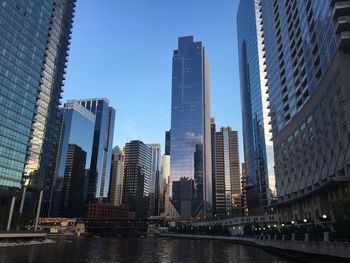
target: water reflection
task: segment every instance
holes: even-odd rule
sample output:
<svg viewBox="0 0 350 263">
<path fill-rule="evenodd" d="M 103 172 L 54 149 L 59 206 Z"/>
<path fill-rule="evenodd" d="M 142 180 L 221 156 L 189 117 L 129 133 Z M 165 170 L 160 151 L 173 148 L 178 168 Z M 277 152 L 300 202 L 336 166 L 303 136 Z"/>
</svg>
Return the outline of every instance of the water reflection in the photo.
<svg viewBox="0 0 350 263">
<path fill-rule="evenodd" d="M 159 262 L 163 263 L 172 262 L 193 262 L 197 263 L 208 262 L 222 263 L 226 262 L 241 263 L 254 263 L 258 262 L 265 263 L 275 262 L 276 263 L 293 263 L 296 261 L 287 260 L 262 250 L 247 246 L 225 242 L 217 241 L 192 240 L 137 238 L 79 238 L 75 239 L 61 239 L 55 244 L 26 247 L 0 249 L 0 263 L 17 263 L 21 262 L 38 263 L 56 262 L 58 263 L 81 262 L 89 263 L 130 262 L 143 262 L 148 263 Z"/>
</svg>

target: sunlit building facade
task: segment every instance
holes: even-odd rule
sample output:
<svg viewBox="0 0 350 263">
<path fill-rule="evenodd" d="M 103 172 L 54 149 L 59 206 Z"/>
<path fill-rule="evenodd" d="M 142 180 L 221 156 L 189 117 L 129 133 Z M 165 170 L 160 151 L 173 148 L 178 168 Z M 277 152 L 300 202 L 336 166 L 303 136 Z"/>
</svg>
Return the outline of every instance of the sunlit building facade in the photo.
<svg viewBox="0 0 350 263">
<path fill-rule="evenodd" d="M 5 194 L 10 190 L 20 189 L 23 183 L 34 190 L 48 190 L 53 179 L 55 163 L 54 152 L 58 131 L 57 127 L 59 102 L 65 72 L 67 52 L 69 46 L 72 23 L 74 15 L 75 0 L 54 0 L 12 1 L 5 0 L 0 3 L 0 51 L 1 55 L 0 64 L 0 189 L 0 195 Z"/>
<path fill-rule="evenodd" d="M 87 202 L 91 203 L 97 200 L 106 201 L 108 197 L 108 192 L 109 188 L 113 141 L 114 128 L 115 114 L 115 110 L 109 106 L 109 100 L 105 98 L 98 99 L 86 99 L 80 100 L 77 102 L 94 114 L 96 118 L 94 139 L 91 163 L 88 186 Z"/>
<path fill-rule="evenodd" d="M 192 211 L 185 211 L 180 207 L 175 207 L 181 215 L 181 211 L 187 215 L 191 214 L 192 216 L 200 210 L 203 210 L 205 214 L 210 212 L 212 200 L 211 161 L 210 122 L 209 73 L 209 69 L 204 48 L 201 42 L 194 42 L 193 36 L 187 37 L 180 37 L 178 41 L 178 49 L 174 51 L 172 70 L 172 95 L 171 118 L 171 129 L 170 152 L 171 157 L 170 180 L 170 194 L 173 195 L 173 183 L 178 181 L 182 178 L 187 178 L 195 181 L 196 196 L 191 206 L 185 206 Z"/>
<path fill-rule="evenodd" d="M 268 83 L 266 77 L 266 68 L 264 40 L 264 29 L 261 16 L 261 0 L 242 0 L 240 3 L 237 16 L 239 61 L 240 73 L 242 114 L 243 126 L 244 159 L 246 164 L 247 178 L 246 186 L 249 210 L 251 214 L 258 213 L 271 204 L 276 196 L 275 184 L 274 157 L 271 128 L 270 106 L 268 92 Z"/>
<path fill-rule="evenodd" d="M 125 155 L 124 151 L 117 146 L 116 145 L 113 149 L 112 154 L 111 169 L 110 184 L 109 197 L 109 201 L 111 204 L 118 205 L 118 206 L 122 204 L 123 181 L 124 177 L 124 169 Z"/>
</svg>

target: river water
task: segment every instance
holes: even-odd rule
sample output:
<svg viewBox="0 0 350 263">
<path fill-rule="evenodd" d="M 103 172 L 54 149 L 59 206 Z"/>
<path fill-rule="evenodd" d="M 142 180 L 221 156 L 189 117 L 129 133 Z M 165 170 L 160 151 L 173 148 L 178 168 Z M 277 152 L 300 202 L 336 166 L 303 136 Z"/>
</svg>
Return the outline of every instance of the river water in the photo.
<svg viewBox="0 0 350 263">
<path fill-rule="evenodd" d="M 50 244 L 24 247 L 6 248 L 0 248 L 0 263 L 23 263 L 27 262 L 32 263 L 60 263 L 81 262 L 85 263 L 134 262 L 143 262 L 147 263 L 160 262 L 164 263 L 169 262 L 223 263 L 227 262 L 240 263 L 298 263 L 295 261 L 284 258 L 253 247 L 220 241 L 155 238 L 104 238 L 83 237 L 79 238 L 63 239 L 58 239 L 56 244 Z"/>
</svg>

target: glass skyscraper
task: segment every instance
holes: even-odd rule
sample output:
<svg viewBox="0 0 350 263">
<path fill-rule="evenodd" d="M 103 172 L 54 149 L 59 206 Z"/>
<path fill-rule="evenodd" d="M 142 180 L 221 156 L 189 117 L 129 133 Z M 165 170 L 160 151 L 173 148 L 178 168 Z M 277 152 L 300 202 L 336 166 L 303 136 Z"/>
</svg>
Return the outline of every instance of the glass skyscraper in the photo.
<svg viewBox="0 0 350 263">
<path fill-rule="evenodd" d="M 20 189 L 24 170 L 25 185 L 32 185 L 36 189 L 42 189 L 44 185 L 44 179 L 54 165 L 50 164 L 52 160 L 50 155 L 57 136 L 57 117 L 60 93 L 65 71 L 65 66 L 75 3 L 75 0 L 48 0 L 14 1 L 3 0 L 0 4 L 0 33 L 1 37 L 0 46 L 0 144 L 0 190 L 5 193 L 10 189 Z"/>
<path fill-rule="evenodd" d="M 113 144 L 114 123 L 115 119 L 115 110 L 111 107 L 109 107 L 109 101 L 105 97 L 100 99 L 86 99 L 78 101 L 81 105 L 93 113 L 96 117 L 92 156 L 89 178 L 87 200 L 89 202 L 93 202 L 97 199 L 104 200 L 108 199 L 108 194 L 110 179 L 110 174 L 112 154 Z"/>
<path fill-rule="evenodd" d="M 71 100 L 66 103 L 61 111 L 63 118 L 63 120 L 60 149 L 59 153 L 54 192 L 52 207 L 50 213 L 53 216 L 64 215 L 61 214 L 62 206 L 68 198 L 61 195 L 70 192 L 66 189 L 64 189 L 64 181 L 67 181 L 67 177 L 65 180 L 65 174 L 69 174 L 70 180 L 73 175 L 67 169 L 67 164 L 70 167 L 80 167 L 76 164 L 72 163 L 72 160 L 75 160 L 73 154 L 78 153 L 80 157 L 77 159 L 81 159 L 82 154 L 79 152 L 83 151 L 85 154 L 84 166 L 86 178 L 79 183 L 85 200 L 86 197 L 88 173 L 91 165 L 91 161 L 93 142 L 95 127 L 95 115 L 75 101 Z M 71 144 L 72 148 L 72 155 L 70 160 L 67 160 L 68 153 L 68 149 Z M 63 210 L 67 212 L 70 208 L 67 202 Z"/>
<path fill-rule="evenodd" d="M 290 1 L 264 0 L 259 7 L 262 13 L 266 53 L 267 75 L 269 86 L 268 92 L 271 110 L 271 117 L 275 159 L 275 169 L 278 200 L 278 208 L 283 222 L 298 221 L 305 219 L 314 222 L 319 222 L 322 215 L 326 215 L 329 220 L 336 220 L 332 211 L 332 203 L 348 196 L 350 186 L 349 181 L 350 169 L 350 144 L 349 140 L 350 124 L 350 91 L 349 87 L 350 79 L 350 48 L 349 21 L 350 6 L 348 1 L 309 0 L 301 1 Z"/>
<path fill-rule="evenodd" d="M 268 84 L 266 78 L 266 69 L 264 39 L 264 34 L 261 15 L 261 0 L 241 0 L 240 3 L 237 16 L 239 61 L 240 69 L 241 95 L 243 129 L 244 157 L 247 171 L 247 189 L 248 207 L 251 213 L 257 213 L 264 207 L 270 205 L 276 194 L 275 187 L 274 158 L 273 145 L 272 141 L 270 109 L 268 97 Z"/>
<path fill-rule="evenodd" d="M 180 37 L 178 41 L 178 49 L 174 51 L 172 69 L 172 94 L 171 117 L 171 137 L 170 152 L 171 158 L 170 193 L 172 194 L 172 188 L 173 182 L 177 182 L 182 178 L 187 178 L 195 180 L 196 194 L 195 201 L 192 206 L 185 206 L 192 211 L 182 213 L 193 215 L 203 208 L 204 214 L 207 213 L 212 202 L 211 159 L 210 118 L 210 102 L 209 69 L 204 48 L 201 42 L 194 42 L 193 36 Z M 176 208 L 181 214 L 181 202 L 177 202 Z M 199 163 L 194 163 L 196 159 Z M 199 167 L 203 171 L 198 171 Z M 200 156 L 197 155 L 201 152 Z"/>
</svg>

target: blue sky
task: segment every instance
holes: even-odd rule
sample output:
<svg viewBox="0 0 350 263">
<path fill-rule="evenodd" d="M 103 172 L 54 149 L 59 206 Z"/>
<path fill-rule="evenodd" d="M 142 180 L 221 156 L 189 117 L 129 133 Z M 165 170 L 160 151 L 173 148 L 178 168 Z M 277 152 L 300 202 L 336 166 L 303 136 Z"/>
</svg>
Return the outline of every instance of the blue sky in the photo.
<svg viewBox="0 0 350 263">
<path fill-rule="evenodd" d="M 216 119 L 217 128 L 224 126 L 230 126 L 240 134 L 240 144 L 242 150 L 240 93 L 236 29 L 236 14 L 239 1 L 235 0 L 77 0 L 77 6 L 63 100 L 87 98 L 105 97 L 109 98 L 111 106 L 116 109 L 116 117 L 114 139 L 114 145 L 124 146 L 127 141 L 133 139 L 141 139 L 147 143 L 161 143 L 164 150 L 164 132 L 170 128 L 171 108 L 171 67 L 173 50 L 177 48 L 177 38 L 181 36 L 194 35 L 196 41 L 202 41 L 206 49 L 210 67 L 211 87 L 211 113 Z"/>
</svg>

